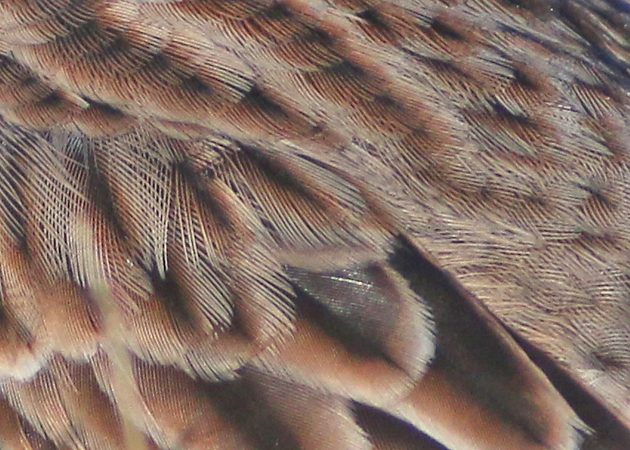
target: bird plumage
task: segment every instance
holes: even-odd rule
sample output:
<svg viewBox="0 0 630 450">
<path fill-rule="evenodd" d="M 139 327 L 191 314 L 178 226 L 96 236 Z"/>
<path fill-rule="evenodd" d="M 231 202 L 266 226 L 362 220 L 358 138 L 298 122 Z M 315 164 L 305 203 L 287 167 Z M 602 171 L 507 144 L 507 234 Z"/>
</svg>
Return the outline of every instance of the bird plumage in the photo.
<svg viewBox="0 0 630 450">
<path fill-rule="evenodd" d="M 622 449 L 630 447 L 630 6 L 623 0 L 390 0 L 7 0 L 0 2 L 0 448 L 369 449 Z"/>
</svg>

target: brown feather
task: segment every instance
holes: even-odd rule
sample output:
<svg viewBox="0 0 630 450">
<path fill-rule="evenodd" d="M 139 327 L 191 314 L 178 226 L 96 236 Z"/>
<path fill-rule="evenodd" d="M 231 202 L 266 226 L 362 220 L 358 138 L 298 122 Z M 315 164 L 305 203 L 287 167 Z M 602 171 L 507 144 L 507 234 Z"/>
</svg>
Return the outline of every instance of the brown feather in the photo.
<svg viewBox="0 0 630 450">
<path fill-rule="evenodd" d="M 630 449 L 630 9 L 622 0 L 308 0 L 7 0 L 0 3 L 0 448 L 31 449 L 205 448 L 228 449 Z"/>
</svg>

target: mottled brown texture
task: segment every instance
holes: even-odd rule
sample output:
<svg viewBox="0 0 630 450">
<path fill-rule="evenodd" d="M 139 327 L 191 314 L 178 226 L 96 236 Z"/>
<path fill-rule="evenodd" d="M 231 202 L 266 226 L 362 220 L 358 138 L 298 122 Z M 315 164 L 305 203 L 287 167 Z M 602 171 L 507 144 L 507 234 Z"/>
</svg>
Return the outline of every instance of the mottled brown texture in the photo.
<svg viewBox="0 0 630 450">
<path fill-rule="evenodd" d="M 630 5 L 624 0 L 0 0 L 0 449 L 116 449 L 141 443 L 155 449 L 630 449 Z"/>
</svg>

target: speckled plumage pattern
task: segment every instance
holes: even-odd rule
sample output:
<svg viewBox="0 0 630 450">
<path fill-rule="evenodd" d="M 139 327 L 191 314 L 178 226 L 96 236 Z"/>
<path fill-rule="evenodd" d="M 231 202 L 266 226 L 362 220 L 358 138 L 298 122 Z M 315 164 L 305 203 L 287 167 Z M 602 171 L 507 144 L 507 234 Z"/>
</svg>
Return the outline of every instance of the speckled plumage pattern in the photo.
<svg viewBox="0 0 630 450">
<path fill-rule="evenodd" d="M 630 449 L 630 5 L 624 0 L 1 0 L 0 5 L 0 449 L 428 449 Z"/>
</svg>

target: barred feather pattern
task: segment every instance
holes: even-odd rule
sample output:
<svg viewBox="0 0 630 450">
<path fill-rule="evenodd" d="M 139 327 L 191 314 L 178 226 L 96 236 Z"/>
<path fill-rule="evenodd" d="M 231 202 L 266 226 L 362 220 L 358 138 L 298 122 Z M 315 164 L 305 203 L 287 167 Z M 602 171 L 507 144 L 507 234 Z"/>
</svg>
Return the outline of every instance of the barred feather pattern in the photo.
<svg viewBox="0 0 630 450">
<path fill-rule="evenodd" d="M 0 448 L 15 449 L 507 449 L 630 449 L 630 6 L 623 0 L 3 0 L 0 7 Z"/>
</svg>

